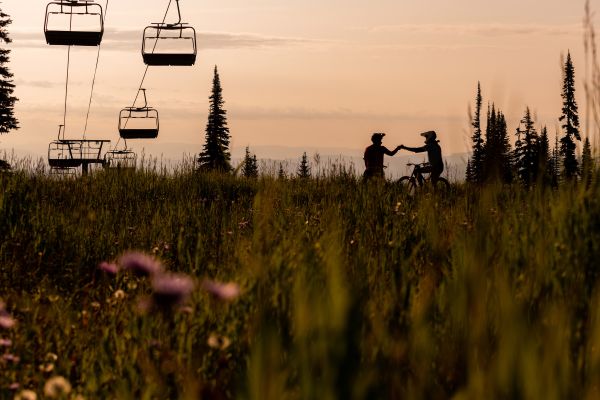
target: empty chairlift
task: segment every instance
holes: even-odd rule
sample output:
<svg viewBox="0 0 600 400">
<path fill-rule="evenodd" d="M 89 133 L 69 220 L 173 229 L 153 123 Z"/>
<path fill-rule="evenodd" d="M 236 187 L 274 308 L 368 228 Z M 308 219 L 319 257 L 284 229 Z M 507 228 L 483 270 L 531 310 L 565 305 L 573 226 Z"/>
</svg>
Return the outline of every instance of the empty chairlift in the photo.
<svg viewBox="0 0 600 400">
<path fill-rule="evenodd" d="M 146 89 L 139 89 L 143 92 L 144 98 L 144 107 L 128 107 L 122 110 L 121 111 L 119 117 L 119 132 L 122 139 L 153 139 L 157 137 L 159 132 L 159 115 L 157 110 L 148 106 L 147 104 Z"/>
<path fill-rule="evenodd" d="M 137 155 L 133 151 L 126 149 L 122 150 L 112 150 L 107 152 L 105 156 L 105 160 L 104 167 L 108 169 L 129 170 L 133 170 L 136 168 L 137 160 Z"/>
<path fill-rule="evenodd" d="M 145 28 L 143 36 L 142 53 L 145 64 L 152 66 L 191 66 L 195 64 L 197 52 L 196 32 L 194 28 L 185 23 L 181 23 L 181 13 L 179 4 L 179 0 L 176 0 L 178 14 L 179 18 L 178 22 L 173 24 L 161 23 L 155 23 Z"/>
<path fill-rule="evenodd" d="M 51 168 L 64 169 L 82 167 L 85 171 L 90 164 L 103 164 L 102 151 L 105 144 L 111 142 L 107 140 L 65 139 L 60 137 L 63 132 L 64 126 L 60 124 L 58 140 L 51 142 L 48 148 L 48 162 Z"/>
<path fill-rule="evenodd" d="M 44 29 L 47 43 L 51 45 L 78 46 L 99 46 L 102 40 L 104 29 L 104 19 L 102 6 L 90 0 L 62 0 L 51 2 L 47 5 Z"/>
</svg>

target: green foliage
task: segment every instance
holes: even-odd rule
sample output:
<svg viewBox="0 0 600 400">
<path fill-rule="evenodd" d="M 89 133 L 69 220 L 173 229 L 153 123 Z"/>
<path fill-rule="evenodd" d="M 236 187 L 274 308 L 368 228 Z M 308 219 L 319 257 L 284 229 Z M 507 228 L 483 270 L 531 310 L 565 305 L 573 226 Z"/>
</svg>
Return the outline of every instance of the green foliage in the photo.
<svg viewBox="0 0 600 400">
<path fill-rule="evenodd" d="M 141 169 L 130 173 L 104 171 L 77 179 L 55 179 L 41 175 L 18 172 L 0 176 L 0 297 L 19 324 L 13 329 L 0 331 L 0 338 L 13 341 L 3 352 L 20 357 L 19 363 L 0 361 L 0 398 L 14 398 L 7 387 L 13 382 L 41 394 L 49 376 L 62 375 L 86 398 L 148 399 L 153 398 L 293 399 L 432 398 L 509 398 L 554 399 L 595 397 L 600 368 L 600 324 L 597 257 L 600 251 L 600 181 L 595 174 L 588 185 L 564 185 L 556 190 L 489 185 L 473 193 L 459 186 L 444 198 L 428 192 L 412 198 L 395 185 L 378 182 L 364 184 L 346 175 L 313 180 L 237 179 L 233 176 L 179 171 L 173 177 Z M 199 289 L 193 295 L 187 310 L 171 315 L 140 313 L 138 304 L 149 292 L 148 281 L 125 274 L 112 278 L 97 269 L 99 262 L 110 261 L 131 248 L 158 256 L 170 270 L 242 286 L 242 297 L 231 303 L 220 303 Z"/>
<path fill-rule="evenodd" d="M 7 65 L 11 59 L 9 58 L 11 50 L 0 47 L 0 135 L 10 132 L 19 128 L 19 123 L 14 114 L 15 103 L 19 100 L 13 95 L 15 87 L 13 80 L 13 75 Z M 9 16 L 0 9 L 0 43 L 8 44 L 12 41 L 8 33 L 7 28 L 12 22 Z"/>
<path fill-rule="evenodd" d="M 230 133 L 227 124 L 226 110 L 223 107 L 224 103 L 220 78 L 218 72 L 217 68 L 215 65 L 212 92 L 210 99 L 210 104 L 209 113 L 205 136 L 205 143 L 202 151 L 198 158 L 199 168 L 204 171 L 230 172 L 232 169 L 230 162 L 231 158 L 229 150 L 230 140 Z"/>
</svg>

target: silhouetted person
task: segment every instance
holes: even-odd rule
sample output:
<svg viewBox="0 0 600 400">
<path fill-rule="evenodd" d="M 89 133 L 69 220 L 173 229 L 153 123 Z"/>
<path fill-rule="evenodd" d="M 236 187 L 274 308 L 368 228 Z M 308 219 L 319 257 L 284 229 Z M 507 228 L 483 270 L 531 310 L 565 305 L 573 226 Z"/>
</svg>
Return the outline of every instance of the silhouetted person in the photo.
<svg viewBox="0 0 600 400">
<path fill-rule="evenodd" d="M 364 155 L 365 166 L 366 168 L 364 175 L 365 179 L 376 177 L 384 178 L 384 155 L 393 156 L 400 150 L 400 146 L 396 147 L 395 151 L 391 151 L 381 144 L 385 133 L 374 133 L 371 138 L 373 144 L 366 148 Z"/>
<path fill-rule="evenodd" d="M 435 131 L 429 131 L 421 134 L 426 139 L 425 146 L 413 148 L 401 145 L 400 148 L 416 153 L 427 152 L 428 158 L 429 166 L 420 167 L 418 170 L 422 173 L 430 173 L 431 181 L 435 186 L 444 169 L 444 165 L 443 161 L 441 148 L 437 139 L 437 135 Z"/>
</svg>

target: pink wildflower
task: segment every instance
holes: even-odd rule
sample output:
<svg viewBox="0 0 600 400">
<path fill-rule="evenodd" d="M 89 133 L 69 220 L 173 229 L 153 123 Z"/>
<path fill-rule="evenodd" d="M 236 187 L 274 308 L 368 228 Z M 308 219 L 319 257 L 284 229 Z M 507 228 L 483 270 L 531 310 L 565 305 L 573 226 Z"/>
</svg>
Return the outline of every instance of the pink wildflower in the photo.
<svg viewBox="0 0 600 400">
<path fill-rule="evenodd" d="M 163 268 L 160 262 L 156 259 L 143 253 L 137 252 L 127 252 L 120 259 L 120 263 L 123 269 L 132 271 L 135 275 L 142 276 L 153 276 L 162 272 Z"/>
<path fill-rule="evenodd" d="M 9 315 L 5 312 L 0 312 L 0 328 L 9 329 L 13 328 L 16 324 L 16 321 Z"/>
<path fill-rule="evenodd" d="M 155 276 L 152 282 L 153 294 L 153 298 L 155 305 L 167 308 L 181 304 L 188 300 L 195 286 L 193 280 L 186 275 L 180 274 L 163 274 Z"/>
<path fill-rule="evenodd" d="M 12 341 L 8 339 L 4 339 L 0 338 L 0 347 L 8 347 L 12 346 Z"/>
<path fill-rule="evenodd" d="M 101 270 L 109 275 L 117 275 L 119 268 L 117 264 L 111 263 L 103 262 L 97 267 Z"/>
</svg>

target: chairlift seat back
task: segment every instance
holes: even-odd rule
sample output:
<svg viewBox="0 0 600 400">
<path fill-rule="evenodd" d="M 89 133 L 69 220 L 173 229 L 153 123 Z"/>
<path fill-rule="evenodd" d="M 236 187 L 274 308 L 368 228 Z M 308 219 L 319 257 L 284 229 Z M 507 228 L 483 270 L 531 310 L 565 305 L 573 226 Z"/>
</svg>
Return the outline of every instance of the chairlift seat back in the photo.
<svg viewBox="0 0 600 400">
<path fill-rule="evenodd" d="M 49 3 L 46 10 L 46 17 L 44 26 L 44 30 L 47 43 L 51 45 L 74 46 L 97 46 L 101 44 L 104 31 L 104 19 L 102 6 L 98 4 L 81 0 L 75 1 L 62 0 Z"/>
<path fill-rule="evenodd" d="M 133 107 L 129 107 L 122 110 L 119 117 L 119 131 L 121 138 L 128 140 L 129 139 L 154 139 L 158 137 L 160 126 L 158 111 L 154 108 L 146 107 L 137 108 Z"/>
<path fill-rule="evenodd" d="M 133 151 L 129 150 L 113 150 L 106 153 L 104 166 L 110 169 L 131 170 L 136 168 L 137 160 L 137 155 Z"/>
<path fill-rule="evenodd" d="M 194 28 L 183 24 L 155 24 L 145 28 L 143 38 L 142 52 L 144 63 L 150 66 L 191 66 L 195 64 L 197 56 L 197 51 L 196 32 Z"/>
</svg>

